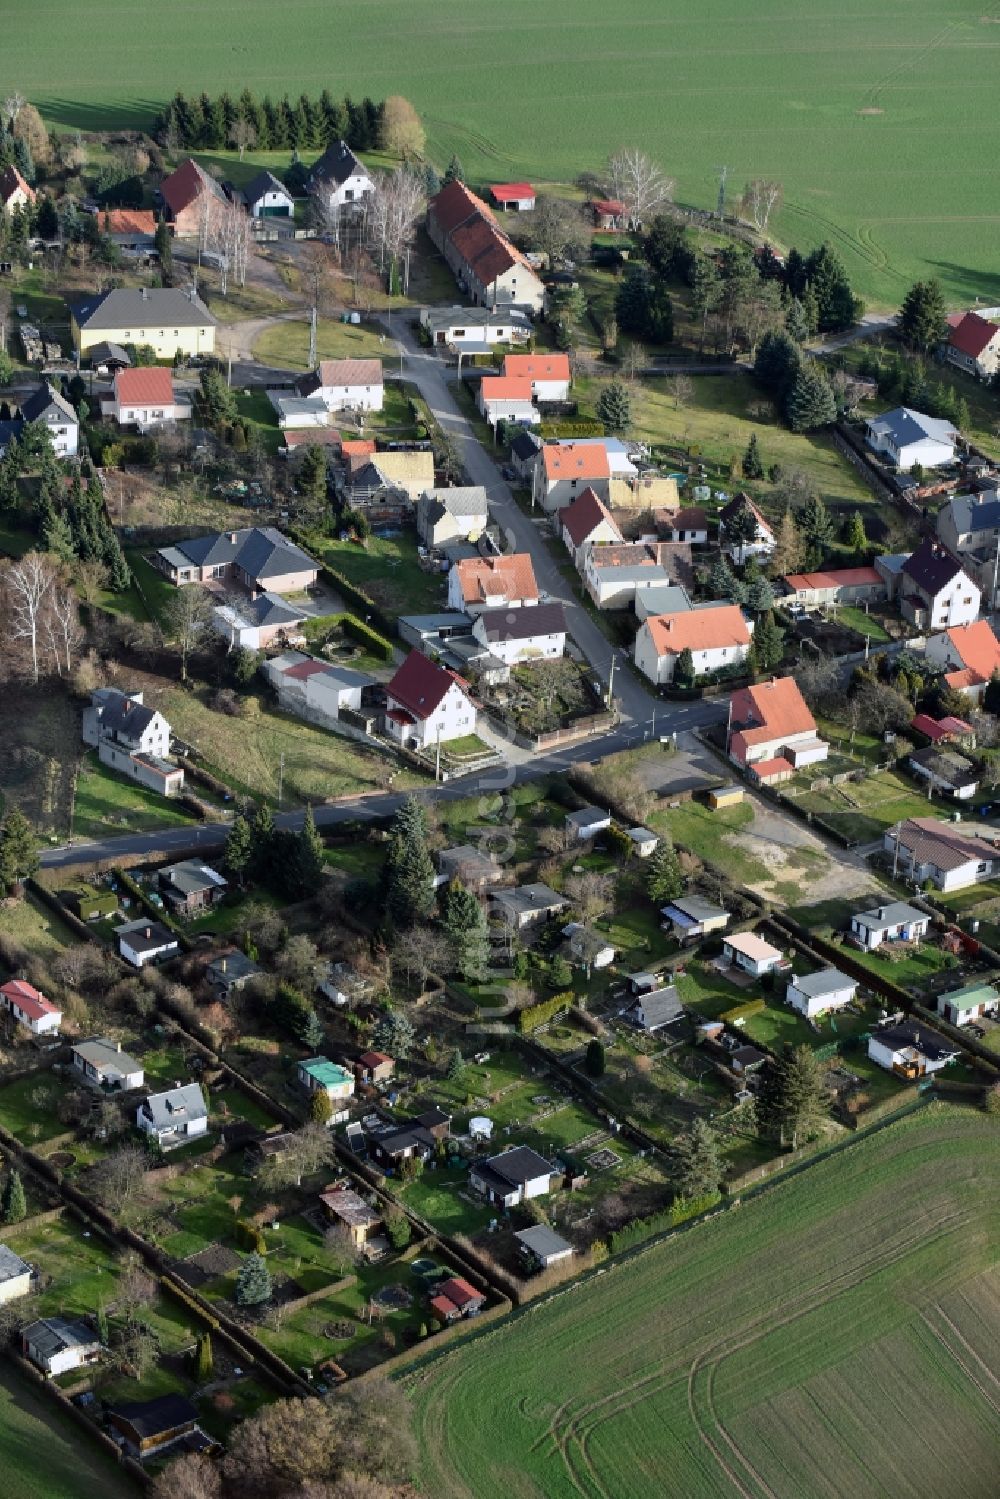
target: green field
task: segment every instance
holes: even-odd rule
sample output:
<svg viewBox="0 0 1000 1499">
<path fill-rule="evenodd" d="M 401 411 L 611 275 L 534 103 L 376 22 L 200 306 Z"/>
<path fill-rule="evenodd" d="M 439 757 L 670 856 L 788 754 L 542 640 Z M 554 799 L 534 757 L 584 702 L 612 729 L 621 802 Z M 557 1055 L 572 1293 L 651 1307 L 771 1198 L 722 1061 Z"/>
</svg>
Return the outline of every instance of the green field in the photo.
<svg viewBox="0 0 1000 1499">
<path fill-rule="evenodd" d="M 143 124 L 174 90 L 238 93 L 245 84 L 262 94 L 407 95 L 425 116 L 431 154 L 441 165 L 457 150 L 473 182 L 529 178 L 567 181 L 601 166 L 610 150 L 633 144 L 651 152 L 676 181 L 678 202 L 714 208 L 719 165 L 728 164 L 731 199 L 756 174 L 784 182 L 786 206 L 772 227 L 784 239 L 810 246 L 828 237 L 839 247 L 862 293 L 895 304 L 916 274 L 940 274 L 951 296 L 1000 302 L 995 253 L 997 209 L 984 187 L 997 160 L 999 123 L 969 81 L 987 84 L 999 44 L 995 9 L 972 0 L 912 0 L 903 8 L 858 0 L 845 11 L 814 0 L 763 10 L 742 0 L 710 0 L 695 8 L 679 0 L 556 0 L 541 9 L 531 0 L 516 0 L 502 12 L 456 0 L 384 0 L 375 12 L 360 0 L 297 0 L 277 25 L 267 0 L 221 0 L 209 9 L 174 3 L 144 10 L 140 28 L 128 0 L 104 0 L 98 8 L 54 0 L 47 7 L 8 6 L 0 71 L 0 94 L 18 88 L 39 105 L 54 128 L 104 129 Z M 517 37 L 516 63 L 496 66 Z"/>
<path fill-rule="evenodd" d="M 98 1449 L 69 1419 L 61 1415 L 50 1401 L 9 1368 L 0 1369 L 0 1466 L 8 1499 L 125 1499 L 139 1492 L 109 1457 L 104 1457 Z"/>
<path fill-rule="evenodd" d="M 650 1249 L 571 1294 L 559 1295 L 433 1363 L 410 1380 L 422 1460 L 422 1489 L 443 1499 L 572 1499 L 627 1499 L 658 1492 L 688 1499 L 841 1499 L 846 1494 L 985 1499 L 994 1492 L 1000 1447 L 995 1346 L 1000 1327 L 1000 1211 L 989 1183 L 1000 1162 L 1000 1137 L 986 1116 L 934 1104 L 670 1243 Z"/>
</svg>

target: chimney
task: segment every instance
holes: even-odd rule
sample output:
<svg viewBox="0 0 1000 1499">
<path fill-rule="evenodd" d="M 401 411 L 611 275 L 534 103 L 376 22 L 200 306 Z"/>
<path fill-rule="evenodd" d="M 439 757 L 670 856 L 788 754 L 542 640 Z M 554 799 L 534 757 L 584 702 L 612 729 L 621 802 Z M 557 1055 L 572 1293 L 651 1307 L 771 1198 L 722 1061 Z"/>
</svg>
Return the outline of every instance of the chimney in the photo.
<svg viewBox="0 0 1000 1499">
<path fill-rule="evenodd" d="M 229 538 L 231 544 L 235 545 L 237 541 L 237 532 L 231 532 Z"/>
<path fill-rule="evenodd" d="M 146 940 L 151 940 L 151 927 L 147 926 L 145 930 L 144 935 Z"/>
<path fill-rule="evenodd" d="M 223 957 L 221 961 L 221 970 L 224 974 L 227 970 L 227 957 Z"/>
</svg>

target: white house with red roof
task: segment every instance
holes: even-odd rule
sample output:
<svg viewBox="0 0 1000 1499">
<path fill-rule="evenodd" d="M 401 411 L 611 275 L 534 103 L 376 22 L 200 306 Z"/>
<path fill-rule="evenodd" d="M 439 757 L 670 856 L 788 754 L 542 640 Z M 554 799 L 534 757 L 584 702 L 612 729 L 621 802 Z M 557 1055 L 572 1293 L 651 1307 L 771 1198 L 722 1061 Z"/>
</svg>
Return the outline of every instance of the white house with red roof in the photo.
<svg viewBox="0 0 1000 1499">
<path fill-rule="evenodd" d="M 582 490 L 571 504 L 559 511 L 558 518 L 563 541 L 578 568 L 582 565 L 584 552 L 587 547 L 623 543 L 624 538 L 612 514 L 595 490 L 589 486 Z"/>
<path fill-rule="evenodd" d="M 63 1012 L 36 988 L 25 980 L 14 979 L 0 986 L 0 1006 L 34 1035 L 52 1034 L 59 1031 Z"/>
<path fill-rule="evenodd" d="M 926 642 L 925 655 L 928 662 L 945 670 L 945 682 L 951 688 L 966 695 L 975 703 L 979 703 L 993 674 L 1000 671 L 1000 643 L 987 620 L 980 620 L 950 628 L 941 633 L 930 636 Z"/>
<path fill-rule="evenodd" d="M 388 735 L 406 748 L 425 749 L 474 733 L 476 725 L 476 708 L 467 694 L 462 680 L 453 672 L 433 662 L 414 648 L 387 685 L 385 722 Z"/>
<path fill-rule="evenodd" d="M 539 592 L 530 553 L 515 553 L 499 557 L 492 556 L 461 559 L 450 570 L 448 582 L 448 609 L 476 616 L 484 611 L 503 607 L 510 608 L 538 604 Z"/>
<path fill-rule="evenodd" d="M 526 182 L 491 184 L 490 193 L 496 206 L 502 210 L 519 212 L 532 211 L 536 204 L 536 194 L 533 186 Z"/>
<path fill-rule="evenodd" d="M 301 377 L 296 386 L 297 393 L 301 398 L 321 401 L 328 411 L 347 410 L 382 411 L 384 398 L 383 365 L 379 358 L 355 359 L 321 360 L 316 370 Z"/>
<path fill-rule="evenodd" d="M 120 370 L 115 376 L 112 396 L 101 400 L 102 416 L 112 418 L 121 426 L 135 427 L 142 432 L 174 421 L 189 419 L 191 415 L 191 403 L 176 397 L 170 368 L 153 366 Z"/>
<path fill-rule="evenodd" d="M 1000 369 L 1000 323 L 978 312 L 972 311 L 948 317 L 949 333 L 944 352 L 949 361 L 965 371 L 981 379 L 991 379 Z M 989 309 L 995 314 L 1000 314 L 1000 309 Z"/>
<path fill-rule="evenodd" d="M 658 685 L 673 681 L 677 660 L 683 651 L 690 649 L 695 677 L 746 661 L 751 645 L 752 628 L 737 605 L 720 603 L 714 606 L 647 617 L 639 627 L 634 644 L 634 658 L 637 668 L 651 681 Z"/>
<path fill-rule="evenodd" d="M 503 372 L 508 378 L 526 380 L 530 383 L 531 395 L 534 400 L 544 402 L 560 402 L 569 399 L 571 380 L 569 357 L 566 353 L 543 352 L 532 354 L 505 354 Z"/>
<path fill-rule="evenodd" d="M 430 239 L 442 254 L 461 286 L 475 303 L 488 307 L 510 304 L 535 312 L 543 311 L 545 303 L 545 288 L 526 258 L 502 230 L 489 206 L 461 182 L 456 180 L 446 184 L 428 204 L 427 228 Z"/>
<path fill-rule="evenodd" d="M 765 784 L 774 784 L 787 779 L 798 769 L 827 759 L 829 747 L 818 735 L 815 721 L 793 677 L 785 677 L 747 686 L 731 696 L 727 751 L 734 762 L 748 769 L 756 780 Z"/>
<path fill-rule="evenodd" d="M 602 443 L 562 442 L 544 444 L 537 457 L 533 475 L 532 502 L 549 513 L 566 508 L 589 486 L 606 504 L 609 498 L 611 468 L 607 450 Z"/>
<path fill-rule="evenodd" d="M 542 415 L 533 403 L 531 381 L 502 374 L 498 376 L 486 376 L 480 381 L 476 404 L 485 419 L 493 428 L 500 421 L 527 427 L 540 425 Z"/>
<path fill-rule="evenodd" d="M 10 214 L 17 208 L 24 209 L 35 203 L 37 194 L 27 182 L 15 165 L 9 165 L 0 171 L 0 209 Z"/>
</svg>

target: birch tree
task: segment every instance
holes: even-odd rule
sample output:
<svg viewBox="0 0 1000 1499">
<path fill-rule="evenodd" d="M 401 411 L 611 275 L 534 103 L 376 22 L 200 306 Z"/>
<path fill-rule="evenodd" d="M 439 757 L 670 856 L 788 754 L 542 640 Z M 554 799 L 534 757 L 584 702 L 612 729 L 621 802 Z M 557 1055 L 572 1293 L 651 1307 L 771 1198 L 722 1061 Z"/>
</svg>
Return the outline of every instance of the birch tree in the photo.
<svg viewBox="0 0 1000 1499">
<path fill-rule="evenodd" d="M 676 184 L 644 153 L 632 147 L 618 151 L 609 157 L 607 170 L 611 196 L 622 203 L 626 224 L 632 228 L 638 228 L 671 198 Z"/>
<path fill-rule="evenodd" d="M 45 638 L 50 650 L 59 676 L 71 674 L 74 654 L 83 641 L 84 635 L 80 622 L 77 598 L 72 588 L 64 583 L 55 583 L 52 588 L 42 621 Z"/>
<path fill-rule="evenodd" d="M 772 213 L 780 210 L 783 197 L 783 185 L 778 181 L 761 178 L 755 178 L 748 182 L 739 203 L 741 214 L 752 222 L 759 232 L 765 233 Z"/>
<path fill-rule="evenodd" d="M 239 287 L 245 285 L 248 261 L 252 251 L 253 241 L 251 218 L 242 205 L 234 201 L 217 204 L 211 217 L 210 246 L 220 258 L 220 289 L 223 296 L 227 296 L 230 274 Z"/>
<path fill-rule="evenodd" d="M 9 614 L 9 629 L 11 638 L 28 642 L 32 664 L 33 679 L 36 684 L 40 680 L 39 647 L 45 613 L 54 583 L 55 569 L 51 559 L 42 553 L 30 552 L 17 561 L 12 561 L 7 565 L 3 581 L 3 589 Z"/>
<path fill-rule="evenodd" d="M 377 183 L 368 205 L 368 222 L 371 241 L 378 248 L 380 268 L 384 269 L 386 262 L 399 258 L 413 238 L 417 220 L 424 206 L 425 192 L 423 179 L 404 165 L 390 174 L 383 175 Z"/>
</svg>

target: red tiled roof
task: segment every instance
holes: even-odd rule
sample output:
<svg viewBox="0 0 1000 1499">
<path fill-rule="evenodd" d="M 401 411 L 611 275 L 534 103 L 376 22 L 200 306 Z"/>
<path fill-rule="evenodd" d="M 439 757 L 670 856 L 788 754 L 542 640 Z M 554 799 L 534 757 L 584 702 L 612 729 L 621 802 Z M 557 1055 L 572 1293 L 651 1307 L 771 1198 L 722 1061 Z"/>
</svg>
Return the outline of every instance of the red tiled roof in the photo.
<svg viewBox="0 0 1000 1499">
<path fill-rule="evenodd" d="M 15 979 L 0 986 L 0 992 L 10 1000 L 31 1020 L 37 1021 L 48 1015 L 60 1013 L 59 1007 L 50 1001 L 29 982 Z"/>
<path fill-rule="evenodd" d="M 456 1276 L 445 1281 L 439 1285 L 439 1292 L 460 1308 L 471 1301 L 481 1301 L 485 1298 L 464 1277 Z"/>
<path fill-rule="evenodd" d="M 221 189 L 193 159 L 189 158 L 160 183 L 160 193 L 173 217 L 196 202 L 207 191 L 216 197 L 222 198 Z"/>
<path fill-rule="evenodd" d="M 358 1059 L 359 1063 L 366 1067 L 373 1068 L 385 1063 L 392 1063 L 394 1060 L 390 1055 L 373 1050 L 364 1052 Z"/>
<path fill-rule="evenodd" d="M 763 782 L 778 776 L 791 773 L 794 769 L 790 761 L 780 756 L 775 758 L 751 763 L 750 768 L 757 779 Z"/>
<path fill-rule="evenodd" d="M 882 585 L 884 580 L 874 567 L 866 566 L 843 569 L 785 575 L 784 582 L 795 591 L 810 590 L 821 590 L 868 584 Z"/>
<path fill-rule="evenodd" d="M 484 377 L 481 383 L 482 396 L 483 400 L 520 400 L 530 403 L 532 396 L 531 382 L 527 379 L 511 378 L 504 375 Z"/>
<path fill-rule="evenodd" d="M 293 666 L 282 673 L 284 677 L 294 680 L 306 680 L 313 675 L 326 673 L 329 669 L 325 663 L 313 659 L 309 659 Z"/>
<path fill-rule="evenodd" d="M 974 732 L 972 725 L 961 719 L 952 715 L 946 715 L 939 720 L 940 727 L 951 733 L 960 734 L 970 734 Z"/>
<path fill-rule="evenodd" d="M 733 725 L 741 725 L 740 731 L 745 744 L 750 745 L 771 741 L 806 732 L 816 733 L 816 724 L 793 678 L 785 677 L 753 685 L 734 693 L 731 700 Z"/>
<path fill-rule="evenodd" d="M 1000 327 L 974 312 L 967 312 L 952 329 L 949 338 L 949 343 L 952 348 L 974 359 L 978 358 L 1000 331 Z"/>
<path fill-rule="evenodd" d="M 603 200 L 594 200 L 591 206 L 597 212 L 603 214 L 616 215 L 620 215 L 624 213 L 624 203 L 618 200 L 605 199 Z"/>
<path fill-rule="evenodd" d="M 341 444 L 342 452 L 345 457 L 361 457 L 373 455 L 377 450 L 377 445 L 375 441 L 370 439 L 346 439 Z"/>
<path fill-rule="evenodd" d="M 118 372 L 114 380 L 115 395 L 119 405 L 150 406 L 172 406 L 175 400 L 171 371 L 167 368 L 153 366 L 126 369 Z"/>
<path fill-rule="evenodd" d="M 675 512 L 663 511 L 656 512 L 657 525 L 673 531 L 707 531 L 708 523 L 707 514 L 703 508 L 695 506 L 680 509 Z"/>
<path fill-rule="evenodd" d="M 580 546 L 593 532 L 602 521 L 606 521 L 615 531 L 621 541 L 621 534 L 611 513 L 601 500 L 592 487 L 588 486 L 580 492 L 570 505 L 562 508 L 559 512 L 560 526 L 568 531 L 574 546 Z"/>
<path fill-rule="evenodd" d="M 447 235 L 477 212 L 483 214 L 490 223 L 497 224 L 490 207 L 462 183 L 455 180 L 444 186 L 432 200 L 429 206 L 442 231 Z"/>
<path fill-rule="evenodd" d="M 607 451 L 603 444 L 562 443 L 545 445 L 542 450 L 545 475 L 551 481 L 571 479 L 609 479 L 611 471 Z"/>
<path fill-rule="evenodd" d="M 0 171 L 0 203 L 5 205 L 18 189 L 22 190 L 27 196 L 29 202 L 34 202 L 37 195 L 15 166 L 10 165 Z"/>
<path fill-rule="evenodd" d="M 332 427 L 300 430 L 285 430 L 282 434 L 286 448 L 292 448 L 314 444 L 325 446 L 341 447 L 341 433 Z M 366 445 L 368 451 L 375 452 L 375 442 Z"/>
<path fill-rule="evenodd" d="M 396 672 L 386 689 L 388 698 L 394 700 L 411 713 L 416 720 L 423 721 L 437 709 L 453 685 L 462 685 L 459 678 L 453 673 L 434 663 L 417 649 L 413 649 Z"/>
<path fill-rule="evenodd" d="M 152 210 L 142 210 L 123 208 L 105 210 L 101 216 L 105 234 L 126 234 L 133 233 L 153 236 L 156 231 L 156 217 Z"/>
<path fill-rule="evenodd" d="M 741 610 L 737 605 L 722 605 L 714 608 L 706 608 L 653 616 L 644 621 L 658 656 L 678 654 L 685 649 L 704 650 L 742 645 L 749 646 L 751 637 Z"/>
<path fill-rule="evenodd" d="M 974 732 L 971 725 L 956 717 L 948 715 L 937 721 L 925 712 L 914 716 L 910 726 L 935 743 L 953 735 L 968 735 Z"/>
<path fill-rule="evenodd" d="M 461 559 L 456 566 L 463 599 L 466 603 L 477 603 L 488 597 L 503 596 L 510 600 L 536 601 L 539 595 L 531 558 L 528 553 L 516 553 L 500 557 Z"/>
<path fill-rule="evenodd" d="M 380 359 L 349 359 L 322 360 L 317 368 L 322 386 L 360 386 L 383 385 L 383 367 Z"/>
<path fill-rule="evenodd" d="M 969 624 L 951 628 L 945 631 L 949 643 L 964 667 L 974 675 L 975 682 L 968 682 L 963 685 L 973 685 L 977 682 L 987 682 L 995 671 L 1000 670 L 1000 644 L 987 620 L 980 620 Z M 949 680 L 959 673 L 951 673 L 945 680 Z"/>
<path fill-rule="evenodd" d="M 490 186 L 490 191 L 495 200 L 499 202 L 516 201 L 535 197 L 535 190 L 532 185 L 526 182 L 495 184 Z"/>
<path fill-rule="evenodd" d="M 443 1320 L 448 1320 L 460 1312 L 460 1308 L 446 1296 L 439 1294 L 431 1298 L 429 1304 L 431 1308 Z"/>
<path fill-rule="evenodd" d="M 431 201 L 430 210 L 441 231 L 482 284 L 489 285 L 513 265 L 520 264 L 530 268 L 525 257 L 505 235 L 488 205 L 462 183 L 455 181 L 446 185 Z"/>
<path fill-rule="evenodd" d="M 559 354 L 506 354 L 504 361 L 504 375 L 531 380 L 560 381 L 569 381 L 570 375 L 569 356 L 564 353 Z"/>
</svg>

